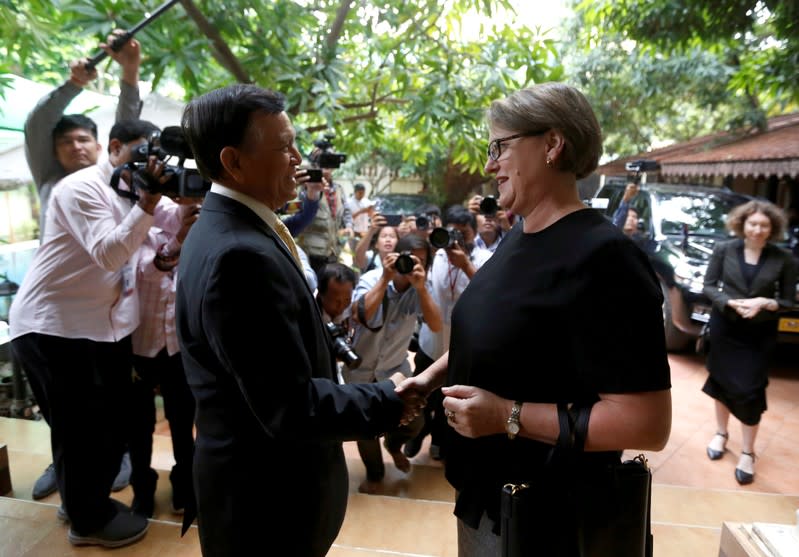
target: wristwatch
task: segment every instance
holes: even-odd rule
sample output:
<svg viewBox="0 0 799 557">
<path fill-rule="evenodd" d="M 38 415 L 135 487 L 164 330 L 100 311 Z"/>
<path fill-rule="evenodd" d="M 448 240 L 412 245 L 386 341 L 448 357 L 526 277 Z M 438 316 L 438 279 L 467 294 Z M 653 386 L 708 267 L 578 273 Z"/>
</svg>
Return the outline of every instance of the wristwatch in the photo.
<svg viewBox="0 0 799 557">
<path fill-rule="evenodd" d="M 509 439 L 512 440 L 516 437 L 520 430 L 520 416 L 523 402 L 517 401 L 513 405 L 511 413 L 506 422 L 505 428 Z"/>
</svg>

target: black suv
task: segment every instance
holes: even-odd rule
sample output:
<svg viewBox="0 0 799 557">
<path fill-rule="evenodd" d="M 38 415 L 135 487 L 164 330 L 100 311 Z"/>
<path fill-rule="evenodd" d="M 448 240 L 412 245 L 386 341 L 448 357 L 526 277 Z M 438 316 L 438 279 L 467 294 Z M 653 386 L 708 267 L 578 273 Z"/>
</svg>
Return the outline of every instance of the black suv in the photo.
<svg viewBox="0 0 799 557">
<path fill-rule="evenodd" d="M 643 185 L 639 193 L 630 203 L 630 207 L 638 212 L 638 231 L 634 238 L 648 254 L 660 279 L 664 295 L 663 309 L 667 348 L 671 351 L 680 351 L 694 346 L 709 319 L 711 304 L 703 294 L 704 275 L 716 241 L 730 239 L 725 227 L 726 214 L 734 207 L 748 201 L 751 197 L 720 188 L 652 183 Z M 621 202 L 626 183 L 608 183 L 600 188 L 590 204 L 609 218 L 613 217 Z"/>
</svg>

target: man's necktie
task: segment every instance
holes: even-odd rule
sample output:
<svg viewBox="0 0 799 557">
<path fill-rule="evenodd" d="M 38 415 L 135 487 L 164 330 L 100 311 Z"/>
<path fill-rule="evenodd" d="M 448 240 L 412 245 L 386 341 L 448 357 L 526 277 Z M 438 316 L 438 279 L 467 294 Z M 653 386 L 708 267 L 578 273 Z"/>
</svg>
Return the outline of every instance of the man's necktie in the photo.
<svg viewBox="0 0 799 557">
<path fill-rule="evenodd" d="M 296 245 L 288 229 L 279 218 L 275 222 L 275 231 L 283 241 L 289 250 L 301 269 L 303 266 Z"/>
</svg>

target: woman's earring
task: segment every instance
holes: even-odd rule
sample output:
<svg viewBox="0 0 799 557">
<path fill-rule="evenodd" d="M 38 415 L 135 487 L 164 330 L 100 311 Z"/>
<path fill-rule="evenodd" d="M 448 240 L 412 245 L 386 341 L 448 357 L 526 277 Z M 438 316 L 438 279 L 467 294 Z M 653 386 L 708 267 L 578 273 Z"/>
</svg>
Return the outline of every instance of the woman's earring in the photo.
<svg viewBox="0 0 799 557">
<path fill-rule="evenodd" d="M 552 168 L 553 166 L 553 162 L 551 158 L 547 156 L 546 161 L 546 165 L 548 168 Z"/>
</svg>

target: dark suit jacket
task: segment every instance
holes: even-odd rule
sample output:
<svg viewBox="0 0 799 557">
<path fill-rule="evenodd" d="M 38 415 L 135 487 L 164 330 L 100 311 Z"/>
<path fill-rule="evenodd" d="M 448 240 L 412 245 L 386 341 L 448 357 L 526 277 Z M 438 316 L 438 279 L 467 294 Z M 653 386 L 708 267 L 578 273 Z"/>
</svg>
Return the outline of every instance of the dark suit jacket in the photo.
<svg viewBox="0 0 799 557">
<path fill-rule="evenodd" d="M 274 555 L 280 545 L 286 549 L 280 555 L 325 556 L 343 522 L 348 493 L 348 477 L 341 441 L 370 438 L 397 426 L 403 405 L 389 381 L 365 385 L 337 385 L 330 343 L 317 306 L 301 271 L 277 235 L 249 208 L 223 195 L 208 193 L 198 222 L 194 225 L 182 249 L 177 290 L 177 327 L 187 379 L 197 402 L 197 434 L 194 473 L 201 543 L 204 556 L 253 555 L 249 548 L 260 548 L 253 554 Z"/>
<path fill-rule="evenodd" d="M 730 299 L 763 297 L 776 299 L 781 307 L 790 307 L 794 304 L 797 274 L 796 265 L 791 253 L 772 244 L 767 244 L 761 257 L 763 264 L 754 278 L 750 288 L 746 282 L 740 263 L 739 252 L 743 246 L 743 239 L 736 239 L 726 242 L 718 242 L 715 246 L 704 278 L 704 294 L 710 298 L 715 308 L 723 312 L 726 317 L 738 320 L 737 313 L 726 305 Z M 776 312 L 762 311 L 752 320 L 756 322 L 776 318 Z"/>
</svg>

